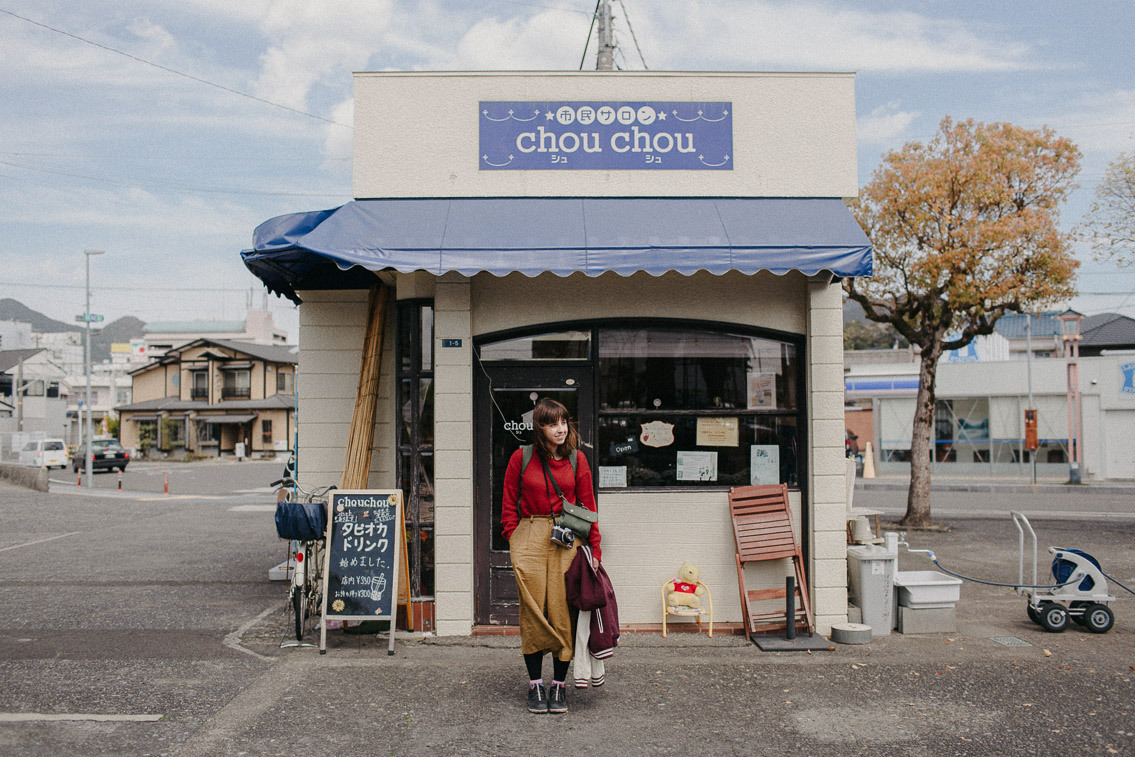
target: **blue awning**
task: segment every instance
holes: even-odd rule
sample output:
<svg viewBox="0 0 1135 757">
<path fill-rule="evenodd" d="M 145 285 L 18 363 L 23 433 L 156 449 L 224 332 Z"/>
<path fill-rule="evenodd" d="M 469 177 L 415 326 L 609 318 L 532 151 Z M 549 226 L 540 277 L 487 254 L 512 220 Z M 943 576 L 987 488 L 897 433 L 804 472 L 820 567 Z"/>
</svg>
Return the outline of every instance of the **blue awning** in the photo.
<svg viewBox="0 0 1135 757">
<path fill-rule="evenodd" d="M 255 229 L 253 248 L 241 253 L 246 265 L 271 290 L 297 301 L 296 289 L 364 287 L 372 280 L 368 271 L 490 273 L 501 275 L 517 272 L 532 276 L 547 272 L 565 276 L 579 271 L 593 277 L 609 272 L 627 275 L 642 271 L 652 274 L 738 271 L 742 273 L 799 271 L 809 275 L 826 270 L 838 276 L 871 276 L 872 269 L 871 244 L 841 199 L 833 198 L 799 199 L 761 198 L 468 198 L 356 200 L 334 209 L 286 215 L 268 220 Z"/>
</svg>

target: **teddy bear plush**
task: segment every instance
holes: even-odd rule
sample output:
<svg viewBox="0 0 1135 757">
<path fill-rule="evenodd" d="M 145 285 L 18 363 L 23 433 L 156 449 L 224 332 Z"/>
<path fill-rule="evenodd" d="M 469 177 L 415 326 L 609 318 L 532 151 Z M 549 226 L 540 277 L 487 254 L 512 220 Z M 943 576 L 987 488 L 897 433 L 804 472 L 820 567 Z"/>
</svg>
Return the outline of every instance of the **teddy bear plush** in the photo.
<svg viewBox="0 0 1135 757">
<path fill-rule="evenodd" d="M 698 584 L 700 569 L 688 563 L 683 563 L 679 568 L 677 577 L 667 583 L 665 587 L 667 594 L 667 605 L 677 607 L 688 607 L 694 609 L 700 608 L 701 598 L 705 593 L 705 588 Z"/>
</svg>

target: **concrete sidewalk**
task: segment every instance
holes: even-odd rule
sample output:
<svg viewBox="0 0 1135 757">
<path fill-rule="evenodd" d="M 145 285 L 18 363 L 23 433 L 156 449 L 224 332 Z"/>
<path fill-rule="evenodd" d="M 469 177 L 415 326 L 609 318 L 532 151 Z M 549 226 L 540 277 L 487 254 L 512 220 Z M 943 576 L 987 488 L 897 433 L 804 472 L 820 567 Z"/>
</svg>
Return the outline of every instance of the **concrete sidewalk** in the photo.
<svg viewBox="0 0 1135 757">
<path fill-rule="evenodd" d="M 1135 754 L 1135 598 L 1117 589 L 1116 625 L 1108 634 L 1092 635 L 1075 626 L 1061 634 L 1049 634 L 1026 618 L 1025 599 L 1010 589 L 965 583 L 954 632 L 917 636 L 889 635 L 862 646 L 831 645 L 829 652 L 764 653 L 738 635 L 624 634 L 601 689 L 570 691 L 567 716 L 534 716 L 525 712 L 519 640 L 513 637 L 399 639 L 394 657 L 386 657 L 386 637 L 331 633 L 325 657 L 313 649 L 279 649 L 284 632 L 272 617 L 243 635 L 243 645 L 279 662 L 183 745 L 175 754 L 269 754 L 314 752 L 329 745 L 402 755 L 473 754 L 525 754 L 559 748 L 578 754 L 642 755 L 711 753 L 734 755 L 946 755 Z M 989 580 L 1016 581 L 1017 533 L 1008 520 L 968 520 L 945 534 L 911 534 L 911 547 L 932 548 L 950 569 Z M 1079 546 L 1099 558 L 1105 569 L 1135 588 L 1135 526 L 1072 522 L 1039 526 L 1042 576 L 1047 573 L 1047 545 Z M 921 555 L 902 553 L 900 569 L 933 569 Z M 291 691 L 304 705 L 296 710 L 278 707 L 281 691 Z"/>
</svg>

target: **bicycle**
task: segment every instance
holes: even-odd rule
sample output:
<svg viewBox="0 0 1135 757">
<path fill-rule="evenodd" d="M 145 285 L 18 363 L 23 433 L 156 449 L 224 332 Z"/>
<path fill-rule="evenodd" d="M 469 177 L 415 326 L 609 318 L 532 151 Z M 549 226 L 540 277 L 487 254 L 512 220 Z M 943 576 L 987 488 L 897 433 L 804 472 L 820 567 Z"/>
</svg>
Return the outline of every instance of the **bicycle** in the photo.
<svg viewBox="0 0 1135 757">
<path fill-rule="evenodd" d="M 317 538 L 304 538 L 316 535 L 309 522 L 312 518 L 307 518 L 299 530 L 282 532 L 279 517 L 277 521 L 277 534 L 288 540 L 288 592 L 285 612 L 293 615 L 296 640 L 302 644 L 307 620 L 321 611 L 322 602 L 323 556 L 323 535 L 325 531 L 327 494 L 336 487 L 332 485 L 306 490 L 294 478 L 286 477 L 270 484 L 277 490 L 277 503 L 290 502 L 320 505 L 323 510 L 323 533 L 319 533 Z"/>
</svg>

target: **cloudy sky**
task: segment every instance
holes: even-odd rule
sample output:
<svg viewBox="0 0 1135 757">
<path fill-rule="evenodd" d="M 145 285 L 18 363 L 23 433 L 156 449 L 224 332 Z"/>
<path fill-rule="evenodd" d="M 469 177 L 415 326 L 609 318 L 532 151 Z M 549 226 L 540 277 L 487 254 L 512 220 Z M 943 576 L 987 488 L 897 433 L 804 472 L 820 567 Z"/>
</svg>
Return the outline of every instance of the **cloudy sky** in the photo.
<svg viewBox="0 0 1135 757">
<path fill-rule="evenodd" d="M 256 224 L 283 213 L 334 207 L 351 199 L 352 70 L 578 70 L 595 0 L 460 2 L 453 0 L 119 0 L 112 2 L 0 0 L 0 293 L 65 322 L 83 311 L 84 248 L 107 251 L 92 260 L 92 311 L 112 319 L 131 314 L 144 320 L 241 318 L 247 305 L 262 306 L 263 289 L 238 260 Z M 860 183 L 868 181 L 882 154 L 906 141 L 930 139 L 943 116 L 1051 127 L 1076 142 L 1084 153 L 1081 187 L 1062 213 L 1067 228 L 1079 222 L 1110 159 L 1135 147 L 1135 57 L 1129 48 L 1135 5 L 1127 0 L 1070 2 L 898 1 L 623 0 L 614 4 L 619 67 L 657 70 L 856 71 Z M 1135 317 L 1135 271 L 1091 262 L 1085 252 L 1076 307 L 1089 313 L 1116 311 Z M 279 323 L 295 336 L 297 317 L 289 302 L 272 297 L 267 300 Z M 582 66 L 595 67 L 594 41 Z"/>
</svg>

